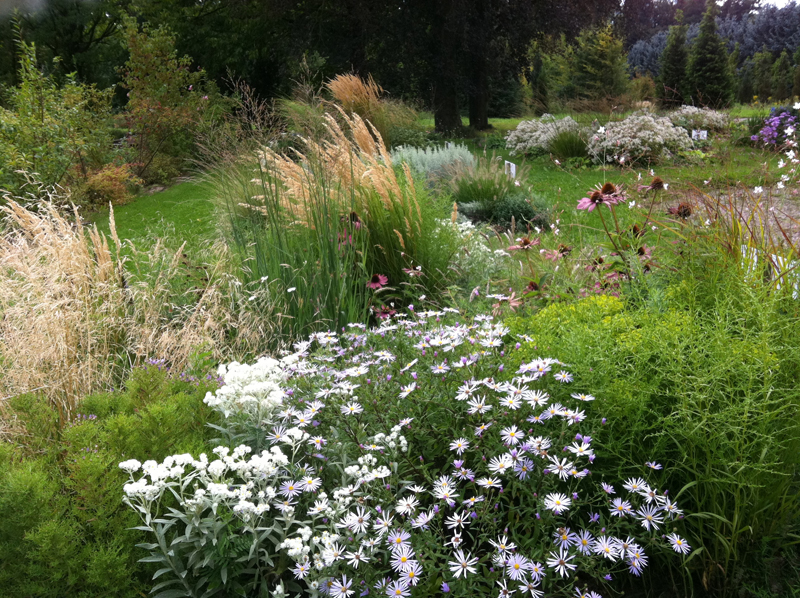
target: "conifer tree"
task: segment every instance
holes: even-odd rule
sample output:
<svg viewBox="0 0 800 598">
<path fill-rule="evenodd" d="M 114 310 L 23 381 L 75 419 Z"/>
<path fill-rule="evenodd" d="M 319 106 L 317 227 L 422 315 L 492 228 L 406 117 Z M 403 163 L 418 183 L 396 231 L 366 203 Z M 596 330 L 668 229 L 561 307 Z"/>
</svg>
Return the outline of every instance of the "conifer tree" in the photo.
<svg viewBox="0 0 800 598">
<path fill-rule="evenodd" d="M 615 36 L 611 24 L 603 27 L 584 29 L 576 39 L 575 60 L 573 67 L 573 78 L 579 95 L 584 98 L 597 99 L 618 96 L 625 92 L 628 85 L 627 60 L 622 40 Z"/>
<path fill-rule="evenodd" d="M 795 97 L 800 97 L 800 48 L 799 46 L 794 55 L 793 79 L 792 96 Z"/>
<path fill-rule="evenodd" d="M 781 102 L 789 99 L 792 89 L 793 79 L 792 66 L 792 62 L 785 48 L 779 57 L 775 62 L 772 69 L 772 95 L 774 99 Z"/>
<path fill-rule="evenodd" d="M 772 72 L 773 58 L 771 53 L 764 47 L 761 52 L 756 53 L 753 57 L 754 96 L 757 96 L 759 101 L 764 102 L 768 101 L 772 94 Z"/>
<path fill-rule="evenodd" d="M 701 22 L 699 34 L 692 47 L 689 58 L 687 77 L 692 95 L 695 103 L 716 107 L 721 107 L 729 104 L 733 95 L 733 79 L 729 70 L 728 55 L 723 42 L 717 32 L 715 19 L 718 9 L 715 0 L 708 0 L 706 11 Z"/>
<path fill-rule="evenodd" d="M 687 28 L 682 22 L 682 11 L 676 10 L 676 24 L 670 27 L 666 46 L 660 58 L 661 65 L 656 87 L 656 94 L 659 101 L 663 106 L 680 106 L 684 101 L 684 95 L 686 91 L 686 82 L 688 58 L 688 53 L 686 45 L 686 38 Z"/>
</svg>

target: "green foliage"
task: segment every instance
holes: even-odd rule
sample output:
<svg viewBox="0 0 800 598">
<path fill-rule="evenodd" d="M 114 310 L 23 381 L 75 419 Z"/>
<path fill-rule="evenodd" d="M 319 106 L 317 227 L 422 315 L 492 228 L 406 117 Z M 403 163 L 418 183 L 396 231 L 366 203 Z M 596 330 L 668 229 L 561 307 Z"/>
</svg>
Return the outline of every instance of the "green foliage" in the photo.
<svg viewBox="0 0 800 598">
<path fill-rule="evenodd" d="M 528 53 L 530 65 L 529 71 L 526 77 L 530 92 L 530 96 L 526 98 L 526 102 L 536 116 L 539 116 L 548 112 L 549 106 L 549 102 L 550 84 L 548 80 L 547 63 L 547 58 L 537 44 L 533 44 Z"/>
<path fill-rule="evenodd" d="M 794 332 L 799 323 L 796 308 L 785 309 L 785 299 L 745 283 L 737 266 L 728 262 L 706 244 L 683 251 L 681 272 L 645 304 L 628 304 L 614 297 L 592 297 L 575 303 L 552 305 L 529 319 L 520 318 L 511 323 L 512 332 L 528 334 L 534 340 L 519 356 L 520 361 L 546 353 L 572 365 L 577 379 L 584 381 L 611 415 L 598 441 L 612 444 L 615 457 L 595 462 L 594 476 L 625 476 L 649 454 L 658 454 L 671 487 L 692 515 L 687 518 L 688 533 L 702 549 L 690 566 L 705 587 L 719 595 L 737 595 L 745 585 L 763 586 L 769 577 L 778 589 L 793 585 L 790 571 L 775 573 L 771 563 L 791 556 L 789 545 L 799 526 L 797 473 L 800 468 L 800 391 L 797 386 L 800 340 Z"/>
<path fill-rule="evenodd" d="M 90 174 L 84 183 L 75 187 L 73 191 L 78 201 L 82 201 L 92 207 L 106 206 L 110 203 L 115 206 L 119 206 L 131 200 L 143 181 L 132 172 L 130 165 L 126 164 L 117 165 L 109 164 Z"/>
<path fill-rule="evenodd" d="M 221 107 L 213 86 L 207 82 L 203 69 L 192 69 L 191 59 L 185 56 L 179 58 L 175 49 L 175 38 L 169 30 L 162 26 L 154 29 L 146 24 L 140 26 L 134 18 L 130 17 L 124 21 L 124 37 L 130 56 L 120 71 L 123 87 L 128 90 L 128 124 L 131 134 L 130 141 L 137 175 L 149 182 L 165 182 L 165 178 L 182 171 L 194 149 L 194 134 L 205 118 L 212 118 Z"/>
<path fill-rule="evenodd" d="M 83 181 L 93 169 L 104 163 L 110 152 L 110 132 L 111 100 L 110 90 L 101 91 L 93 86 L 80 83 L 70 74 L 62 86 L 37 63 L 35 46 L 20 41 L 19 48 L 19 86 L 8 89 L 7 108 L 0 107 L 0 186 L 16 195 L 27 180 L 16 170 L 37 173 L 36 180 L 47 186 L 60 184 L 67 187 L 76 181 Z"/>
<path fill-rule="evenodd" d="M 754 84 L 754 95 L 758 96 L 759 102 L 766 102 L 772 96 L 772 80 L 773 58 L 771 53 L 765 48 L 760 52 L 755 54 L 753 58 Z"/>
<path fill-rule="evenodd" d="M 687 93 L 687 78 L 688 52 L 686 44 L 687 27 L 680 22 L 680 16 L 676 15 L 677 24 L 670 27 L 666 46 L 661 56 L 660 72 L 656 88 L 656 94 L 661 104 L 668 106 L 679 106 L 683 104 Z"/>
<path fill-rule="evenodd" d="M 517 189 L 515 182 L 504 170 L 504 163 L 500 158 L 494 156 L 490 158 L 484 157 L 478 159 L 477 164 L 473 167 L 461 170 L 451 181 L 452 198 L 457 204 L 478 203 L 497 201 L 509 195 L 516 193 Z M 518 179 L 524 179 L 524 173 L 518 169 Z"/>
<path fill-rule="evenodd" d="M 588 158 L 587 142 L 582 136 L 580 131 L 574 130 L 564 130 L 555 135 L 550 141 L 549 146 L 549 150 L 557 159 L 562 160 Z"/>
<path fill-rule="evenodd" d="M 687 74 L 689 91 L 696 104 L 714 107 L 720 107 L 727 106 L 733 98 L 733 80 L 729 68 L 728 55 L 723 42 L 717 32 L 715 20 L 718 10 L 715 0 L 708 0 L 707 8 L 700 26 L 700 32 L 693 44 L 690 53 Z"/>
<path fill-rule="evenodd" d="M 610 24 L 603 27 L 587 29 L 581 32 L 576 41 L 573 70 L 573 76 L 578 97 L 590 99 L 599 99 L 619 96 L 627 90 L 628 82 L 626 55 L 623 48 L 623 41 L 614 34 L 613 28 Z"/>
<path fill-rule="evenodd" d="M 28 432 L 17 447 L 6 443 L 0 450 L 0 515 L 4 522 L 0 529 L 0 584 L 4 598 L 83 596 L 116 596 L 132 598 L 145 594 L 153 572 L 152 565 L 138 563 L 141 553 L 134 547 L 144 536 L 132 529 L 138 519 L 120 503 L 119 491 L 126 478 L 116 464 L 134 453 L 162 460 L 168 453 L 211 450 L 207 442 L 212 434 L 205 422 L 216 421 L 201 400 L 212 384 L 192 384 L 175 380 L 161 369 L 151 366 L 134 372 L 125 390 L 86 396 L 74 421 L 58 437 L 52 424 L 53 414 L 45 399 L 31 394 L 13 399 L 10 404 Z"/>
<path fill-rule="evenodd" d="M 772 70 L 772 95 L 775 100 L 780 101 L 785 101 L 791 97 L 793 82 L 793 67 L 792 60 L 788 52 L 784 50 L 774 64 Z"/>
</svg>

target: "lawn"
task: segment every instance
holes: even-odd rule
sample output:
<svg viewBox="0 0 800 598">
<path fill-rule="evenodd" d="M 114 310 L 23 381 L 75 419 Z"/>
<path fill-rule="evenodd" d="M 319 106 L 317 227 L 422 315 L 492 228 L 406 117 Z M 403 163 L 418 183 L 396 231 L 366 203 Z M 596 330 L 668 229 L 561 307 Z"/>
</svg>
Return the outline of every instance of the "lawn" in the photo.
<svg viewBox="0 0 800 598">
<path fill-rule="evenodd" d="M 185 252 L 190 255 L 195 255 L 206 245 L 215 238 L 217 229 L 217 219 L 212 199 L 212 188 L 208 182 L 197 180 L 191 180 L 176 184 L 166 190 L 148 195 L 144 193 L 128 204 L 114 208 L 114 215 L 118 236 L 124 240 L 129 240 L 134 243 L 149 242 L 155 239 L 165 239 L 170 244 L 175 244 L 175 241 L 186 242 Z M 90 215 L 89 219 L 98 226 L 100 231 L 109 234 L 109 210 L 101 210 Z"/>
</svg>

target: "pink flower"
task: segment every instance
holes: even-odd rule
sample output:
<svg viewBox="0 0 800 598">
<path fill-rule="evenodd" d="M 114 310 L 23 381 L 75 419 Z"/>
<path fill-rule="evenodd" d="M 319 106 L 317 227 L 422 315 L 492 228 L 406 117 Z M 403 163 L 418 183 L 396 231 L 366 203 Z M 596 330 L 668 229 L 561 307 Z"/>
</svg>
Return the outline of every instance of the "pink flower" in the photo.
<svg viewBox="0 0 800 598">
<path fill-rule="evenodd" d="M 517 245 L 515 245 L 508 247 L 508 251 L 521 250 L 527 250 L 540 244 L 540 240 L 538 239 L 531 240 L 529 237 L 524 237 L 519 240 Z"/>
<path fill-rule="evenodd" d="M 380 289 L 388 283 L 388 279 L 385 275 L 379 274 L 374 274 L 371 278 L 367 283 L 367 287 L 376 290 Z"/>
<path fill-rule="evenodd" d="M 621 189 L 609 182 L 604 184 L 601 188 L 595 189 L 590 191 L 590 196 L 581 199 L 577 205 L 577 209 L 585 209 L 591 212 L 597 207 L 604 204 L 614 205 L 626 199 Z"/>
</svg>

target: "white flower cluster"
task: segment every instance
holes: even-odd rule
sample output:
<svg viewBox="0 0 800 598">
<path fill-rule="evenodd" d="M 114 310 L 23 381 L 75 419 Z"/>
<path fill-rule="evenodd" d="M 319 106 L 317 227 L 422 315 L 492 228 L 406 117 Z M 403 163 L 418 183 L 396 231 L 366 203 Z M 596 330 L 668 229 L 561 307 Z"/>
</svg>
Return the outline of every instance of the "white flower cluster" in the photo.
<svg viewBox="0 0 800 598">
<path fill-rule="evenodd" d="M 512 131 L 506 136 L 506 147 L 510 150 L 512 155 L 533 155 L 547 152 L 552 139 L 564 131 L 580 131 L 581 127 L 575 120 L 568 116 L 561 119 L 549 114 L 545 114 L 537 119 L 523 121 Z"/>
<path fill-rule="evenodd" d="M 454 224 L 447 220 L 439 220 L 439 227 L 455 227 L 459 240 L 459 249 L 453 257 L 453 266 L 471 280 L 476 277 L 483 279 L 491 278 L 505 267 L 509 254 L 502 249 L 492 250 L 488 245 L 484 234 L 471 222 L 464 220 Z"/>
<path fill-rule="evenodd" d="M 378 479 L 383 479 L 390 476 L 391 472 L 385 465 L 377 466 L 377 460 L 372 454 L 367 454 L 358 458 L 358 465 L 352 465 L 345 468 L 344 473 L 353 478 L 356 478 L 356 485 L 360 486 Z"/>
<path fill-rule="evenodd" d="M 402 427 L 399 425 L 395 425 L 391 430 L 389 435 L 379 433 L 374 436 L 372 440 L 373 445 L 383 448 L 383 446 L 393 451 L 399 447 L 401 452 L 408 452 L 408 444 L 406 438 L 401 433 Z"/>
<path fill-rule="evenodd" d="M 458 168 L 466 168 L 474 166 L 476 162 L 476 158 L 464 144 L 447 147 L 436 147 L 418 148 L 411 146 L 399 146 L 391 151 L 391 158 L 393 163 L 398 164 L 405 162 L 414 170 L 425 175 L 439 178 L 445 176 L 452 170 Z"/>
<path fill-rule="evenodd" d="M 218 447 L 213 451 L 219 458 L 211 462 L 204 453 L 196 460 L 189 454 L 169 456 L 160 464 L 155 461 L 147 461 L 140 466 L 137 460 L 125 461 L 118 466 L 130 474 L 132 480 L 123 487 L 129 503 L 147 512 L 150 503 L 158 500 L 167 488 L 171 488 L 180 495 L 179 504 L 199 514 L 207 508 L 215 512 L 220 504 L 225 504 L 247 523 L 271 509 L 270 501 L 276 497 L 277 492 L 274 485 L 284 476 L 284 468 L 290 461 L 277 446 L 246 459 L 251 450 L 249 446 L 241 445 L 232 452 L 226 447 Z M 141 469 L 143 476 L 135 481 L 134 475 Z M 192 494 L 188 489 L 191 484 L 195 488 Z"/>
<path fill-rule="evenodd" d="M 227 418 L 235 414 L 243 414 L 260 419 L 267 419 L 280 408 L 283 402 L 284 392 L 280 385 L 286 380 L 285 363 L 265 356 L 252 365 L 235 362 L 219 365 L 218 374 L 224 379 L 224 384 L 214 393 L 207 393 L 204 402 L 221 413 Z"/>
<path fill-rule="evenodd" d="M 723 131 L 728 128 L 729 122 L 727 114 L 708 108 L 700 108 L 693 106 L 685 105 L 678 109 L 669 113 L 668 117 L 673 124 L 689 131 L 694 129 L 714 131 Z"/>
<path fill-rule="evenodd" d="M 655 162 L 690 149 L 692 145 L 691 139 L 685 129 L 673 125 L 669 118 L 645 114 L 636 114 L 616 122 L 610 122 L 591 136 L 588 145 L 588 152 L 597 163 L 604 162 L 626 164 L 634 162 Z"/>
<path fill-rule="evenodd" d="M 286 550 L 288 556 L 296 560 L 304 560 L 310 552 L 311 548 L 308 543 L 314 532 L 308 527 L 303 527 L 298 530 L 299 537 L 286 538 L 278 547 Z"/>
</svg>

